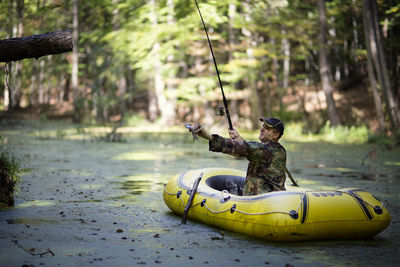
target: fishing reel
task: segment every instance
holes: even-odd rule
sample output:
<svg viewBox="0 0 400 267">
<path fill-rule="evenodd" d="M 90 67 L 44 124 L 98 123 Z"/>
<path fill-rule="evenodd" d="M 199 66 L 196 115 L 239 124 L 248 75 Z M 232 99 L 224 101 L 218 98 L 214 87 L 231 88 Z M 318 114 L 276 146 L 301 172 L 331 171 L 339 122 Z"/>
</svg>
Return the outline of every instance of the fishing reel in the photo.
<svg viewBox="0 0 400 267">
<path fill-rule="evenodd" d="M 223 117 L 221 116 L 225 116 L 225 111 L 224 107 L 220 106 L 215 108 L 214 107 L 214 111 L 215 115 Z"/>
</svg>

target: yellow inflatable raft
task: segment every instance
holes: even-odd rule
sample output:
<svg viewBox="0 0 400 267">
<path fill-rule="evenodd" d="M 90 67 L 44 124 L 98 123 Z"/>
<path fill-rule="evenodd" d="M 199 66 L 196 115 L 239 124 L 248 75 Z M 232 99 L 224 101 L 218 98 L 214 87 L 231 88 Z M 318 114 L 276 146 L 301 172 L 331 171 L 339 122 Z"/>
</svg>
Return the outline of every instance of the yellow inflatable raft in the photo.
<svg viewBox="0 0 400 267">
<path fill-rule="evenodd" d="M 164 187 L 163 197 L 166 204 L 173 212 L 182 215 L 187 203 L 195 180 L 202 174 L 202 178 L 200 182 L 191 207 L 188 214 L 188 218 L 229 230 L 264 239 L 276 241 L 294 241 L 328 239 L 355 239 L 371 237 L 387 228 L 391 220 L 390 215 L 381 202 L 368 192 L 360 189 L 324 190 L 310 190 L 298 187 L 286 186 L 287 191 L 274 192 L 253 196 L 243 196 L 235 195 L 240 191 L 245 179 L 245 173 L 239 170 L 219 168 L 206 168 L 208 169 L 191 170 L 178 175 L 170 180 Z"/>
</svg>

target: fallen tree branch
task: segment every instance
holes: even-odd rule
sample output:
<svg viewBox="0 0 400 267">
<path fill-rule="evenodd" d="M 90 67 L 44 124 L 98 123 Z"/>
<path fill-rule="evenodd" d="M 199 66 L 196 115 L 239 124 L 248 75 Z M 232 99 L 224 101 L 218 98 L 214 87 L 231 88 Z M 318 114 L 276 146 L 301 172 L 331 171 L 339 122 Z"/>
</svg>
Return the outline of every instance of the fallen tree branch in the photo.
<svg viewBox="0 0 400 267">
<path fill-rule="evenodd" d="M 25 37 L 15 38 L 0 40 L 0 62 L 5 62 L 16 61 L 27 58 L 35 58 L 37 59 L 45 55 L 58 54 L 72 51 L 73 45 L 71 33 L 68 31 L 55 31 L 57 32 L 52 32 L 38 35 L 34 35 Z"/>
<path fill-rule="evenodd" d="M 375 146 L 375 147 L 368 151 L 363 158 L 361 164 L 361 166 L 364 166 L 365 162 L 367 158 L 375 159 L 376 158 L 376 154 L 378 146 Z"/>
<path fill-rule="evenodd" d="M 50 255 L 55 256 L 54 252 L 53 252 L 49 249 L 47 249 L 47 251 L 40 253 L 32 253 L 34 252 L 25 248 L 21 245 L 19 244 L 17 240 L 13 240 L 12 242 L 14 242 L 16 246 L 22 249 L 26 252 L 33 256 L 39 256 L 41 257 L 47 254 L 52 254 Z"/>
</svg>

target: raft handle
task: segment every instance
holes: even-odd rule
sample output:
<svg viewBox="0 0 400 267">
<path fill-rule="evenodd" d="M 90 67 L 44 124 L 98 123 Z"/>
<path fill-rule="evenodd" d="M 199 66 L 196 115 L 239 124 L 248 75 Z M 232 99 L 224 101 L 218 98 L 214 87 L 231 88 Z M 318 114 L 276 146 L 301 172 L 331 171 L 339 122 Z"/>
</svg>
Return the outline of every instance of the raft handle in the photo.
<svg viewBox="0 0 400 267">
<path fill-rule="evenodd" d="M 230 200 L 231 196 L 229 196 L 222 198 L 220 201 L 220 203 L 224 203 Z"/>
<path fill-rule="evenodd" d="M 375 213 L 380 215 L 381 213 L 382 215 L 383 211 L 382 207 L 376 206 L 374 208 Z"/>
<path fill-rule="evenodd" d="M 233 205 L 230 210 L 231 214 L 233 214 L 236 209 L 236 204 L 233 204 Z"/>
<path fill-rule="evenodd" d="M 299 217 L 298 212 L 294 210 L 290 210 L 289 212 L 289 216 L 294 219 L 298 219 Z"/>
<path fill-rule="evenodd" d="M 179 190 L 176 194 L 178 200 L 179 199 L 182 193 L 181 189 L 180 192 Z"/>
<path fill-rule="evenodd" d="M 202 200 L 200 205 L 202 206 L 200 207 L 204 207 L 204 206 L 206 202 L 206 199 L 204 199 Z"/>
</svg>

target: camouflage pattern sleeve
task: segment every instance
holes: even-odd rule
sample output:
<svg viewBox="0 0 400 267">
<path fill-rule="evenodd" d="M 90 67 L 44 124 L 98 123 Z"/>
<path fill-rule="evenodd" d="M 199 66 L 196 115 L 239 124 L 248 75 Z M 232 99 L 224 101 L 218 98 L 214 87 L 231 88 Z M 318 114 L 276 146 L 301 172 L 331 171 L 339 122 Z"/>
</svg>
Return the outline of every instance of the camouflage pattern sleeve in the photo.
<svg viewBox="0 0 400 267">
<path fill-rule="evenodd" d="M 216 134 L 212 134 L 212 138 L 209 142 L 209 151 L 217 152 L 221 152 L 225 154 L 228 154 L 239 157 L 246 157 L 248 154 L 248 147 L 246 142 L 239 142 L 235 140 L 228 138 L 224 138 Z"/>
</svg>

